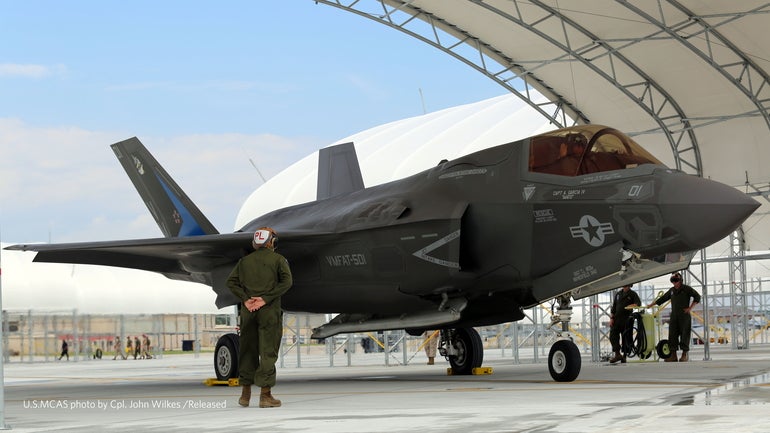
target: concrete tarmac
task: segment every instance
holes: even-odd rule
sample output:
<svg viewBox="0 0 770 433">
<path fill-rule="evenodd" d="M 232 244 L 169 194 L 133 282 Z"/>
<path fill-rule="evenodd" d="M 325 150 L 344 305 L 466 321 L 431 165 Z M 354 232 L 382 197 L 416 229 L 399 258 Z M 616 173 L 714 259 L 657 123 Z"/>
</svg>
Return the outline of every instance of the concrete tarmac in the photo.
<svg viewBox="0 0 770 433">
<path fill-rule="evenodd" d="M 496 351 L 486 351 L 484 366 L 494 368 L 490 376 L 446 376 L 446 361 L 429 367 L 420 359 L 407 366 L 374 365 L 343 367 L 279 368 L 273 395 L 284 403 L 281 408 L 259 409 L 256 396 L 248 409 L 237 405 L 240 387 L 204 386 L 203 380 L 213 375 L 213 354 L 166 355 L 161 359 L 117 361 L 110 360 L 24 364 L 5 364 L 5 425 L 13 431 L 31 432 L 52 431 L 154 431 L 173 432 L 206 431 L 314 432 L 674 432 L 770 432 L 770 348 L 753 348 L 741 352 L 712 347 L 711 360 L 704 362 L 702 349 L 691 351 L 691 363 L 635 362 L 619 365 L 592 362 L 584 357 L 581 373 L 574 383 L 556 383 L 550 378 L 546 362 L 514 365 L 511 358 L 495 357 Z"/>
</svg>

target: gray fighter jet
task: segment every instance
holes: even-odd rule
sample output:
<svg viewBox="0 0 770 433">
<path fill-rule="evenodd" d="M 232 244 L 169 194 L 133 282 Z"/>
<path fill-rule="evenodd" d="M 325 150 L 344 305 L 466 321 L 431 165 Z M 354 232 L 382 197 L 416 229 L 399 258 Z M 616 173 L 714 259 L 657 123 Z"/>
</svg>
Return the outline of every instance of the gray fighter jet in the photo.
<svg viewBox="0 0 770 433">
<path fill-rule="evenodd" d="M 166 238 L 48 245 L 14 245 L 9 249 L 38 251 L 34 261 L 108 265 L 159 272 L 173 279 L 205 283 L 215 290 L 219 308 L 238 303 L 225 286 L 225 279 L 238 259 L 249 252 L 253 231 L 262 226 L 274 227 L 279 236 L 278 249 L 290 262 L 295 284 L 282 300 L 286 311 L 338 314 L 330 322 L 314 330 L 313 338 L 322 338 L 342 333 L 405 328 L 413 336 L 427 329 L 441 329 L 440 354 L 448 359 L 455 374 L 469 374 L 483 362 L 482 341 L 473 327 L 522 320 L 524 309 L 555 298 L 559 308 L 552 324 L 558 337 L 549 354 L 549 371 L 556 381 L 573 381 L 581 370 L 580 354 L 568 331 L 570 301 L 686 268 L 695 252 L 732 233 L 760 204 L 731 187 L 668 168 L 622 132 L 604 126 L 586 125 L 558 130 L 469 154 L 400 180 L 365 189 L 352 142 L 322 150 L 319 155 L 318 199 L 314 202 L 283 208 L 257 218 L 233 234 L 220 234 L 136 138 L 111 145 L 162 230 Z M 221 337 L 215 352 L 215 368 L 218 378 L 237 377 L 237 336 L 231 334 Z"/>
</svg>

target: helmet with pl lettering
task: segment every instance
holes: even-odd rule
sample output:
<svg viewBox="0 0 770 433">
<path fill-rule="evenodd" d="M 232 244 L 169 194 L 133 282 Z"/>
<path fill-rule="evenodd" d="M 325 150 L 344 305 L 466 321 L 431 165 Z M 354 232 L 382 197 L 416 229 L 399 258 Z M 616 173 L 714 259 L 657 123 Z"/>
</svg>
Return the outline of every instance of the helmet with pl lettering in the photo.
<svg viewBox="0 0 770 433">
<path fill-rule="evenodd" d="M 252 244 L 255 249 L 263 248 L 267 248 L 273 250 L 275 249 L 275 244 L 277 240 L 277 236 L 275 232 L 272 228 L 268 227 L 262 227 L 255 231 Z"/>
</svg>

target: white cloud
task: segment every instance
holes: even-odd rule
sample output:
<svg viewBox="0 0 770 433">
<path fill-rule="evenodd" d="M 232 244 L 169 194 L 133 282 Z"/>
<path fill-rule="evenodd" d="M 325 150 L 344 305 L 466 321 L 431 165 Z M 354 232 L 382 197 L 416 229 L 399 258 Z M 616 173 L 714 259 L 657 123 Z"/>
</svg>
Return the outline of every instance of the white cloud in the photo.
<svg viewBox="0 0 770 433">
<path fill-rule="evenodd" d="M 354 74 L 347 74 L 346 77 L 347 82 L 353 87 L 359 89 L 362 93 L 375 100 L 381 100 L 386 98 L 389 94 L 387 90 L 370 79 Z"/>
<path fill-rule="evenodd" d="M 155 273 L 128 269 L 98 266 L 51 263 L 32 263 L 34 253 L 2 250 L 3 274 L 3 308 L 7 310 L 25 310 L 31 308 L 45 310 L 67 310 L 76 309 L 80 312 L 90 314 L 117 314 L 204 313 L 219 312 L 214 303 L 216 296 L 211 288 L 200 284 L 171 280 Z"/>
<path fill-rule="evenodd" d="M 133 82 L 110 85 L 104 89 L 108 91 L 119 92 L 128 92 L 150 90 L 164 90 L 176 92 L 191 93 L 200 94 L 200 92 L 205 90 L 218 92 L 237 92 L 258 91 L 272 94 L 285 93 L 295 90 L 295 86 L 290 83 L 272 81 L 272 82 L 251 81 L 243 80 L 209 80 L 205 81 L 184 82 L 182 81 L 153 81 Z"/>
<path fill-rule="evenodd" d="M 146 238 L 163 236 L 108 146 L 132 135 L 118 131 L 94 131 L 72 126 L 38 127 L 13 118 L 0 118 L 0 225 L 3 244 L 41 241 L 66 242 Z M 33 253 L 2 251 L 4 308 L 76 309 L 90 313 L 215 312 L 214 293 L 208 286 L 170 280 L 155 273 L 99 266 L 31 263 Z M 249 160 L 253 160 L 266 177 L 271 176 L 318 147 L 311 139 L 283 137 L 269 134 L 226 134 L 195 134 L 166 137 L 141 137 L 142 141 L 221 232 L 230 232 L 241 204 L 262 182 Z"/>
<path fill-rule="evenodd" d="M 15 242 L 47 241 L 66 242 L 131 238 L 158 237 L 160 233 L 134 188 L 117 161 L 108 145 L 130 137 L 131 133 L 94 131 L 76 127 L 38 127 L 27 124 L 18 119 L 0 118 L 0 202 L 4 204 L 0 213 L 3 240 Z M 268 134 L 225 134 L 198 134 L 167 137 L 139 137 L 151 152 L 221 232 L 232 232 L 237 212 L 250 193 L 263 183 L 249 160 L 254 161 L 261 172 L 268 178 L 320 146 L 311 139 L 282 137 Z"/>
<path fill-rule="evenodd" d="M 64 73 L 67 69 L 62 65 L 49 66 L 32 64 L 20 64 L 4 63 L 0 65 L 0 77 L 15 77 L 38 78 L 42 78 L 53 75 L 58 75 Z"/>
</svg>

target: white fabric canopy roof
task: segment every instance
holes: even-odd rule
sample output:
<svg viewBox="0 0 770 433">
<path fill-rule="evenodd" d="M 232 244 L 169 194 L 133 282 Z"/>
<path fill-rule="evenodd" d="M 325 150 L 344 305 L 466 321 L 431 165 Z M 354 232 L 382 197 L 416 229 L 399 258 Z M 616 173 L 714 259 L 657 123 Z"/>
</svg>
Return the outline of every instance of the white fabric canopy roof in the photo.
<svg viewBox="0 0 770 433">
<path fill-rule="evenodd" d="M 477 69 L 560 125 L 572 122 L 606 124 L 628 133 L 669 166 L 743 188 L 766 204 L 770 190 L 770 31 L 770 3 L 758 0 L 724 1 L 680 0 L 523 0 L 363 0 L 314 2 L 339 8 L 382 23 L 440 49 Z M 749 249 L 770 250 L 770 227 L 765 204 L 744 226 Z M 483 133 L 483 125 L 465 124 L 467 134 Z M 543 95 L 551 104 L 533 100 L 532 94 Z"/>
<path fill-rule="evenodd" d="M 475 151 L 534 135 L 555 128 L 514 95 L 505 95 L 476 103 L 452 108 L 375 127 L 342 139 L 335 143 L 354 142 L 365 186 L 371 186 L 406 177 L 436 165 L 441 159 L 453 159 Z M 316 199 L 318 152 L 315 152 L 284 170 L 256 190 L 246 201 L 239 212 L 235 225 L 236 231 L 258 216 L 278 208 L 311 201 Z"/>
</svg>

